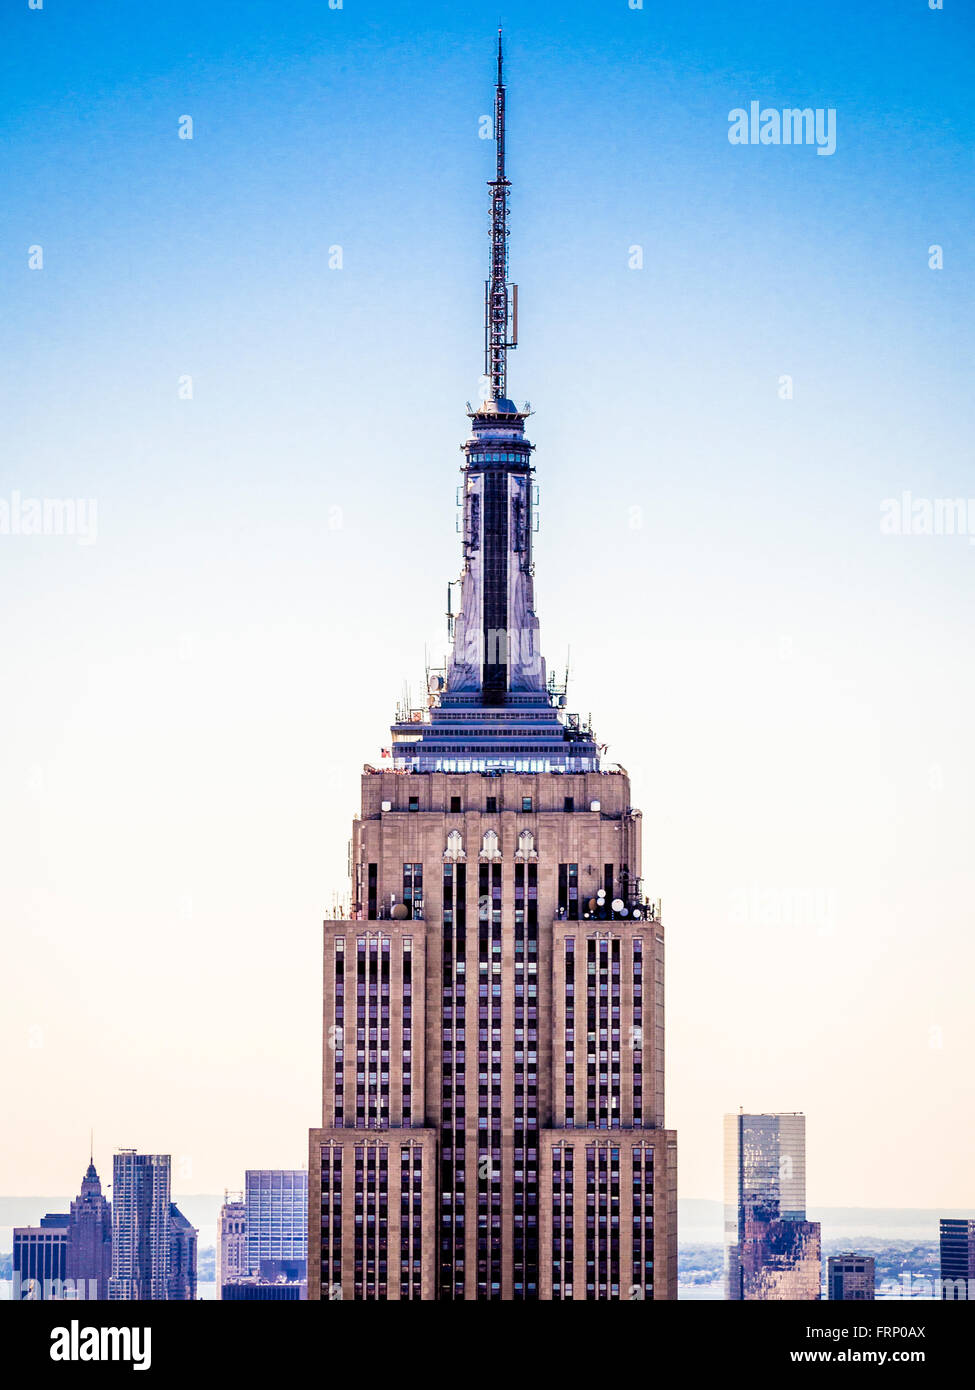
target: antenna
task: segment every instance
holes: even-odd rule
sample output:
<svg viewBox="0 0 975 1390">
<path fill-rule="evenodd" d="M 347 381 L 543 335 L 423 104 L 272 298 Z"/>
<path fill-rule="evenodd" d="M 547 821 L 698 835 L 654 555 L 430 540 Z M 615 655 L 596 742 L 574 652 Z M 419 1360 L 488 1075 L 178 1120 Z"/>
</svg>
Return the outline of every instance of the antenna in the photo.
<svg viewBox="0 0 975 1390">
<path fill-rule="evenodd" d="M 508 287 L 508 203 L 510 184 L 505 173 L 505 90 L 503 79 L 502 31 L 499 26 L 498 36 L 497 79 L 495 99 L 495 132 L 497 163 L 495 180 L 488 184 L 491 191 L 491 253 L 490 278 L 485 284 L 485 376 L 489 378 L 491 397 L 495 402 L 507 397 L 507 351 L 517 346 L 517 286 Z"/>
</svg>

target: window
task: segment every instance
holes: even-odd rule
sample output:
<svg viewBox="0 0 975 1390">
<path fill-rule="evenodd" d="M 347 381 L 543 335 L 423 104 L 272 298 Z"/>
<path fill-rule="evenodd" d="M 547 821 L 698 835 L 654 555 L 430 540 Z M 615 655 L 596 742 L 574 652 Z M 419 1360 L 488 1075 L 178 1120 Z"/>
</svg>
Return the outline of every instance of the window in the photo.
<svg viewBox="0 0 975 1390">
<path fill-rule="evenodd" d="M 571 795 L 564 798 L 564 811 L 569 812 L 574 811 L 574 799 Z"/>
<path fill-rule="evenodd" d="M 403 902 L 407 908 L 408 915 L 411 919 L 418 920 L 423 918 L 423 904 L 422 863 L 403 863 Z"/>
<path fill-rule="evenodd" d="M 532 797 L 522 797 L 522 812 L 531 812 L 532 808 Z"/>
<path fill-rule="evenodd" d="M 418 812 L 419 808 L 419 800 L 418 796 L 410 796 L 409 801 L 408 810 L 411 812 Z"/>
<path fill-rule="evenodd" d="M 494 796 L 488 796 L 486 799 L 486 813 L 497 813 L 497 798 Z"/>
<path fill-rule="evenodd" d="M 578 864 L 560 864 L 558 872 L 558 916 L 562 919 L 578 920 L 579 914 Z"/>
<path fill-rule="evenodd" d="M 461 800 L 460 796 L 451 796 L 450 801 L 450 811 L 454 813 L 461 811 Z"/>
</svg>

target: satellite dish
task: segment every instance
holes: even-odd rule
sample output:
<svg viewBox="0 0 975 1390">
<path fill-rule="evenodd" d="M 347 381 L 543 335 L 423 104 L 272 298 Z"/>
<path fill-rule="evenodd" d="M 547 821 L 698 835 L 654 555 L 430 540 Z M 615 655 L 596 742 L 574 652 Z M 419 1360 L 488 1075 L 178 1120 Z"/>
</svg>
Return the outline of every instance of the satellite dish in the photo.
<svg viewBox="0 0 975 1390">
<path fill-rule="evenodd" d="M 642 911 L 638 908 L 634 908 L 632 915 L 634 920 L 641 920 L 642 916 Z"/>
<path fill-rule="evenodd" d="M 624 909 L 624 904 L 622 899 L 614 898 L 611 905 L 614 912 L 622 912 Z"/>
</svg>

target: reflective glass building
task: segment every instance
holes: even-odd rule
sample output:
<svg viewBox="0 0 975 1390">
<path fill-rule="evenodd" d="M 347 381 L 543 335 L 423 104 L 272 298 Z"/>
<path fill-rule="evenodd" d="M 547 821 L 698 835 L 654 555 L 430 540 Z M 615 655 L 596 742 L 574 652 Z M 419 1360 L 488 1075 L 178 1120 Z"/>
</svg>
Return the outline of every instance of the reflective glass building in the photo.
<svg viewBox="0 0 975 1390">
<path fill-rule="evenodd" d="M 805 1220 L 805 1117 L 801 1114 L 741 1114 L 725 1116 L 725 1249 L 726 1297 L 731 1300 L 816 1300 L 820 1298 L 821 1244 L 819 1224 Z"/>
<path fill-rule="evenodd" d="M 246 1212 L 247 1254 L 248 1272 L 257 1275 L 262 1260 L 298 1260 L 303 1266 L 307 1260 L 308 1236 L 308 1173 L 304 1170 L 248 1170 L 245 1175 L 244 1203 Z"/>
</svg>

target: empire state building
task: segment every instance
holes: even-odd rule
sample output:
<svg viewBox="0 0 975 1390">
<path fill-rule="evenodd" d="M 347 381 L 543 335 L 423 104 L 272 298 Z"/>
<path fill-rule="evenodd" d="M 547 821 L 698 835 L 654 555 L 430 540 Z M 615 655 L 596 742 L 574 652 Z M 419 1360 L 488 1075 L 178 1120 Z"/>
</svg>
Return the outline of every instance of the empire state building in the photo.
<svg viewBox="0 0 975 1390">
<path fill-rule="evenodd" d="M 351 845 L 352 905 L 348 920 L 324 922 L 323 1113 L 321 1127 L 310 1131 L 308 1297 L 335 1300 L 620 1300 L 676 1298 L 676 1137 L 664 1120 L 664 932 L 658 909 L 645 892 L 641 860 L 641 812 L 633 807 L 626 773 L 600 769 L 599 744 L 584 719 L 567 711 L 564 689 L 546 674 L 534 605 L 534 448 L 524 434 L 529 412 L 508 397 L 508 352 L 517 344 L 517 289 L 508 279 L 508 181 L 505 170 L 505 100 L 500 33 L 495 103 L 496 175 L 491 184 L 491 263 L 485 290 L 485 399 L 468 411 L 471 432 L 462 447 L 463 562 L 450 659 L 443 674 L 433 674 L 423 708 L 398 710 L 386 761 L 365 771 Z"/>
</svg>

